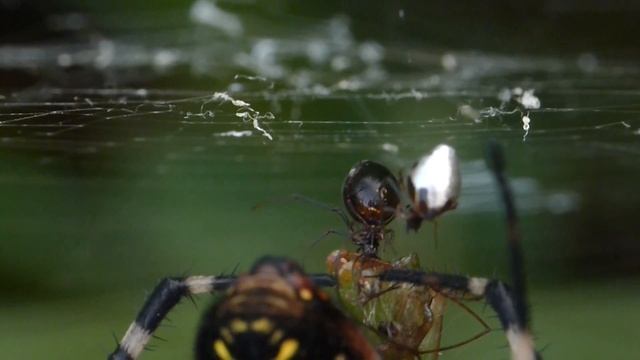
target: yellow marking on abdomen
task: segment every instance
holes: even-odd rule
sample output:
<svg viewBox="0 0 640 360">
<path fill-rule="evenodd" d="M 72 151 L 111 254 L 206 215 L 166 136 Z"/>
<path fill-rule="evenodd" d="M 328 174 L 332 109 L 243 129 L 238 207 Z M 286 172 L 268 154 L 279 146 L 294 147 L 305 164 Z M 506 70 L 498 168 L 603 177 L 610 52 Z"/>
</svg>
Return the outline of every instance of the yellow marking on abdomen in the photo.
<svg viewBox="0 0 640 360">
<path fill-rule="evenodd" d="M 274 360 L 288 360 L 292 358 L 296 353 L 299 347 L 299 342 L 294 339 L 285 339 L 280 346 L 279 351 Z"/>
<path fill-rule="evenodd" d="M 217 339 L 213 344 L 213 348 L 218 357 L 222 359 L 223 360 L 233 360 L 233 358 L 227 348 L 223 341 L 221 339 Z"/>
<path fill-rule="evenodd" d="M 302 288 L 299 292 L 299 294 L 300 298 L 306 301 L 309 301 L 313 299 L 313 293 L 307 288 Z"/>
<path fill-rule="evenodd" d="M 226 328 L 222 328 L 220 331 L 221 334 L 227 343 L 232 343 L 234 339 L 232 335 L 228 329 Z"/>
<path fill-rule="evenodd" d="M 235 333 L 242 333 L 247 331 L 248 330 L 248 326 L 247 322 L 244 321 L 239 319 L 235 319 L 231 321 L 230 326 L 232 332 Z"/>
<path fill-rule="evenodd" d="M 265 318 L 262 318 L 255 320 L 251 323 L 250 327 L 252 331 L 254 331 L 258 333 L 267 334 L 271 332 L 273 328 L 273 324 L 272 323 L 269 319 Z"/>
<path fill-rule="evenodd" d="M 272 335 L 269 341 L 270 345 L 274 345 L 280 341 L 284 334 L 282 330 L 278 329 Z"/>
</svg>

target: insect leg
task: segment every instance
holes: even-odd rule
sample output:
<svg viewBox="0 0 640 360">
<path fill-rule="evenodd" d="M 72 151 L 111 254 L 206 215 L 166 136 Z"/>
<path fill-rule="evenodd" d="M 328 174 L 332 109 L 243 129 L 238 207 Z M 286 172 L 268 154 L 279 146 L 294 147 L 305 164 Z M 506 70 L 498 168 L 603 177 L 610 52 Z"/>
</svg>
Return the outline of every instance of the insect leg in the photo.
<svg viewBox="0 0 640 360">
<path fill-rule="evenodd" d="M 353 229 L 353 225 L 349 219 L 346 213 L 340 208 L 334 207 L 319 200 L 297 193 L 292 193 L 294 194 L 290 194 L 285 198 L 281 197 L 272 199 L 272 200 L 257 204 L 251 209 L 256 210 L 261 208 L 267 204 L 272 203 L 282 203 L 286 202 L 293 201 L 303 202 L 319 208 L 327 210 L 336 214 L 340 219 L 349 229 Z"/>
<path fill-rule="evenodd" d="M 336 286 L 337 282 L 335 278 L 332 276 L 328 274 L 309 274 L 308 277 L 313 283 L 315 286 L 323 288 L 326 287 L 332 287 Z"/>
</svg>

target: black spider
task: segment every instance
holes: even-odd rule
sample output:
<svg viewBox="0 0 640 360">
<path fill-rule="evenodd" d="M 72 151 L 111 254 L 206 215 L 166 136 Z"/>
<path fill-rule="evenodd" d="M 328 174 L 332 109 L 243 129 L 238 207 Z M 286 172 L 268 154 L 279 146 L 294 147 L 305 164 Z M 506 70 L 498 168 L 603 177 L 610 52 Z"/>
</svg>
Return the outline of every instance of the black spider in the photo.
<svg viewBox="0 0 640 360">
<path fill-rule="evenodd" d="M 391 236 L 392 232 L 384 227 L 394 219 L 398 207 L 400 203 L 400 198 L 398 182 L 392 173 L 384 166 L 375 162 L 366 160 L 358 163 L 351 168 L 347 175 L 342 188 L 342 195 L 345 206 L 353 221 L 348 220 L 346 216 L 342 215 L 349 228 L 351 239 L 358 248 L 359 252 L 366 256 L 377 257 L 379 247 L 386 237 Z"/>
</svg>

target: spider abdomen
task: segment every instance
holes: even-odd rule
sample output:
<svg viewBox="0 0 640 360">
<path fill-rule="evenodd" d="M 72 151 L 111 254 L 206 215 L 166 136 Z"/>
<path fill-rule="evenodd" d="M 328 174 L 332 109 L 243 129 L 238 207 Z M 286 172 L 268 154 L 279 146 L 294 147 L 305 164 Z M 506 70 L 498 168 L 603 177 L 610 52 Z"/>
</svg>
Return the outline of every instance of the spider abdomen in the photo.
<svg viewBox="0 0 640 360">
<path fill-rule="evenodd" d="M 329 300 L 326 294 L 317 289 L 302 274 L 290 273 L 285 277 L 267 272 L 240 277 L 225 297 L 216 302 L 205 314 L 198 332 L 195 351 L 197 360 L 210 360 L 214 359 L 229 360 L 254 359 L 258 360 L 329 359 L 378 359 L 374 350 L 364 339 L 355 324 L 348 320 Z"/>
</svg>

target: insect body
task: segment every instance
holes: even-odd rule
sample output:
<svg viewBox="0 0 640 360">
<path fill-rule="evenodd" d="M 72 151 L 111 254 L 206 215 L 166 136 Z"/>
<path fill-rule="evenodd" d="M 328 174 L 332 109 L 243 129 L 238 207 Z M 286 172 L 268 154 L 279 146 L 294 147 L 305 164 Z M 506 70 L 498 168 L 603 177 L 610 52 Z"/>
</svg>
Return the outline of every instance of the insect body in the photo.
<svg viewBox="0 0 640 360">
<path fill-rule="evenodd" d="M 361 254 L 344 250 L 336 250 L 327 257 L 327 271 L 335 276 L 339 295 L 348 313 L 376 333 L 382 341 L 378 349 L 385 359 L 415 359 L 420 353 L 420 349 L 430 348 L 437 354 L 440 341 L 441 329 L 446 298 L 438 293 L 431 290 L 427 287 L 408 284 L 385 282 L 379 280 L 378 275 L 390 270 L 419 270 L 420 266 L 417 256 L 412 254 L 392 262 L 388 262 L 372 257 L 363 257 Z"/>
<path fill-rule="evenodd" d="M 406 185 L 411 203 L 410 212 L 407 218 L 407 228 L 411 230 L 418 230 L 423 220 L 432 220 L 444 212 L 456 208 L 461 186 L 459 165 L 455 150 L 448 145 L 440 144 L 429 154 L 424 156 L 415 164 L 406 180 Z"/>
</svg>

